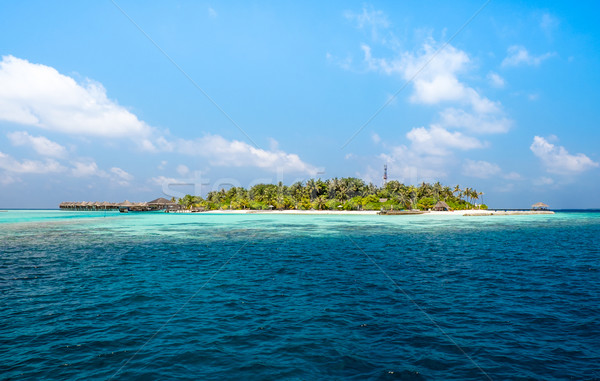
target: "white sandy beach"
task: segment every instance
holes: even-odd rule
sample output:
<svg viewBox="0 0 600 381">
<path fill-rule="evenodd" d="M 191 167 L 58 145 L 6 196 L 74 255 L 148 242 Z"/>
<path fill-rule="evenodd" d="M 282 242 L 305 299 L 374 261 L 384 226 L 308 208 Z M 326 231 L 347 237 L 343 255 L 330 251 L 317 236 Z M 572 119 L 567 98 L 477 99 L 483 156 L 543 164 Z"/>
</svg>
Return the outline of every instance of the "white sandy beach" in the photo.
<svg viewBox="0 0 600 381">
<path fill-rule="evenodd" d="M 282 215 L 364 215 L 377 215 L 380 211 L 370 210 L 363 211 L 309 210 L 213 210 L 209 211 L 194 213 L 198 214 L 208 213 L 213 214 L 259 214 Z M 415 214 L 411 216 L 480 216 L 503 215 L 525 215 L 548 214 L 554 214 L 554 212 L 545 210 L 538 211 L 526 210 L 513 211 L 509 210 L 480 210 L 477 209 L 473 210 L 443 211 L 427 211 L 422 214 Z M 177 213 L 192 213 L 185 211 Z"/>
</svg>

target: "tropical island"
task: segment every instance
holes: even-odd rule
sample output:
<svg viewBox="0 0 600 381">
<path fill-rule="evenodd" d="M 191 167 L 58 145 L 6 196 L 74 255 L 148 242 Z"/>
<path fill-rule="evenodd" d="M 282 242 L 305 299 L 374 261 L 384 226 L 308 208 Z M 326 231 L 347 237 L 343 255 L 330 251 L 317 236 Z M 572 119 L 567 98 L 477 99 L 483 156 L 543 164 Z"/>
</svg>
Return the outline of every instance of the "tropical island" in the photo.
<svg viewBox="0 0 600 381">
<path fill-rule="evenodd" d="M 248 190 L 242 187 L 233 187 L 227 190 L 211 191 L 204 197 L 189 194 L 175 201 L 185 210 L 198 211 L 225 210 L 341 210 L 345 211 L 380 210 L 432 210 L 441 200 L 446 210 L 488 209 L 486 205 L 476 203 L 484 193 L 468 187 L 463 189 L 458 185 L 453 187 L 445 186 L 438 182 L 433 184 L 422 182 L 419 186 L 406 185 L 394 180 L 387 182 L 380 187 L 357 178 L 349 177 L 324 180 L 320 179 L 310 179 L 304 182 L 297 182 L 289 186 L 282 184 L 256 184 Z"/>
<path fill-rule="evenodd" d="M 404 184 L 394 180 L 385 183 L 380 187 L 357 178 L 349 177 L 324 180 L 320 179 L 312 179 L 287 186 L 280 182 L 276 184 L 256 184 L 248 190 L 242 187 L 233 187 L 210 192 L 204 197 L 188 194 L 178 199 L 174 197 L 169 200 L 162 197 L 148 202 L 131 202 L 127 200 L 120 203 L 98 202 L 63 202 L 58 206 L 61 210 L 84 211 L 100 211 L 117 210 L 121 212 L 160 212 L 181 213 L 202 212 L 225 213 L 267 213 L 306 214 L 373 214 L 396 215 L 425 213 L 470 216 L 536 214 L 555 214 L 548 210 L 548 205 L 541 203 L 533 204 L 530 210 L 518 209 L 488 210 L 488 206 L 483 203 L 478 203 L 484 193 L 468 187 L 463 189 L 458 185 L 453 187 L 445 186 L 438 182 L 432 184 L 424 182 L 417 186 Z"/>
</svg>

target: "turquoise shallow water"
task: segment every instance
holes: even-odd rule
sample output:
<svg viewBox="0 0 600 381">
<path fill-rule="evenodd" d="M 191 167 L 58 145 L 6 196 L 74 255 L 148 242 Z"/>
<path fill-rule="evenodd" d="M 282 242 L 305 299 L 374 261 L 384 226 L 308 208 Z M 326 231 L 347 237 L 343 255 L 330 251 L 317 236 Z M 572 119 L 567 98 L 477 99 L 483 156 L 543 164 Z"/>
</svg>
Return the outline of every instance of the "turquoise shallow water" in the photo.
<svg viewBox="0 0 600 381">
<path fill-rule="evenodd" d="M 547 216 L 442 217 L 430 216 L 317 216 L 133 214 L 50 211 L 11 211 L 0 214 L 0 376 L 5 379 L 347 379 L 600 379 L 600 213 L 559 213 Z"/>
</svg>

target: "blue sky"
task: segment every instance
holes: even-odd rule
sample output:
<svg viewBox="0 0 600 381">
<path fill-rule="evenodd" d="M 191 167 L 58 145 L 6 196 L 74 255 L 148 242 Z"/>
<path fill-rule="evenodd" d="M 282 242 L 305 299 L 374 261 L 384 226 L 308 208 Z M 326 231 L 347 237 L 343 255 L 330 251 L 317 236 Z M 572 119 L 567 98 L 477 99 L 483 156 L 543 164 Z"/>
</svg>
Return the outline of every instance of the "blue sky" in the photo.
<svg viewBox="0 0 600 381">
<path fill-rule="evenodd" d="M 496 207 L 526 207 L 541 200 L 556 208 L 599 208 L 600 180 L 599 124 L 600 32 L 596 17 L 600 7 L 596 2 L 440 2 L 272 2 L 137 2 L 123 0 L 90 2 L 1 2 L 0 10 L 0 207 L 56 207 L 60 201 L 145 201 L 159 196 L 201 193 L 228 184 L 248 187 L 257 182 L 292 182 L 312 177 L 356 176 L 380 185 L 384 163 L 388 165 L 389 177 L 407 183 L 426 181 L 475 188 L 485 193 L 483 202 Z"/>
</svg>

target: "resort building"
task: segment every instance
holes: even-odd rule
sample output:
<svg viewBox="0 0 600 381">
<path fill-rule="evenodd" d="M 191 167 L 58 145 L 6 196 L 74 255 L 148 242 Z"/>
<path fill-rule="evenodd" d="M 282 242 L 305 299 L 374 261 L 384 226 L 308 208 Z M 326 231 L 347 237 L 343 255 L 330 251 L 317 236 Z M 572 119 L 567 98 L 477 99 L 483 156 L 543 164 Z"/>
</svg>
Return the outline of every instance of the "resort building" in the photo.
<svg viewBox="0 0 600 381">
<path fill-rule="evenodd" d="M 118 210 L 122 212 L 137 212 L 166 211 L 177 210 L 181 207 L 177 203 L 163 198 L 159 198 L 148 202 L 142 202 L 134 203 L 127 200 L 120 203 L 100 202 L 63 202 L 59 204 L 59 208 L 63 210 L 82 211 L 99 211 Z"/>
</svg>

